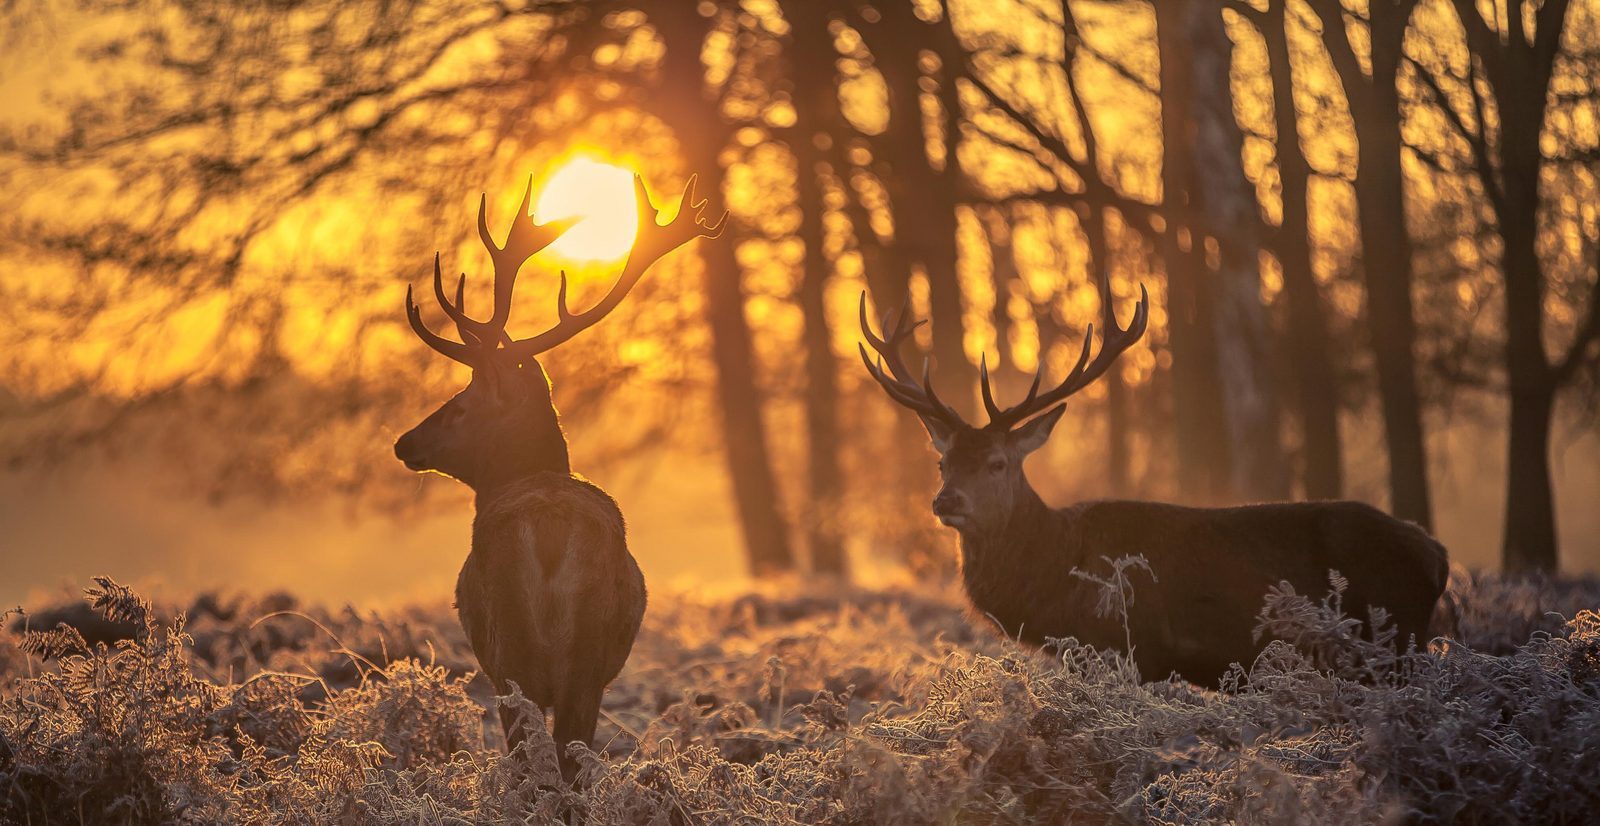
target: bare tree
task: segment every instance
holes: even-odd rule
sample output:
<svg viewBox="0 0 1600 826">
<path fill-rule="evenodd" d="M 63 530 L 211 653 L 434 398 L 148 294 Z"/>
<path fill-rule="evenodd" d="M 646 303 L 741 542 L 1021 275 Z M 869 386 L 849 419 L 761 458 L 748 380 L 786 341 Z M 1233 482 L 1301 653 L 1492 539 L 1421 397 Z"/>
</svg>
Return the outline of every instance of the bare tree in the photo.
<svg viewBox="0 0 1600 826">
<path fill-rule="evenodd" d="M 1401 113 L 1397 78 L 1404 55 L 1403 42 L 1418 0 L 1371 0 L 1364 21 L 1358 19 L 1338 0 L 1308 0 L 1320 21 L 1322 38 L 1345 93 L 1358 144 L 1355 192 L 1358 205 L 1367 316 L 1376 365 L 1388 453 L 1391 510 L 1398 516 L 1429 528 L 1432 522 L 1421 400 L 1417 386 L 1413 297 L 1412 239 L 1408 228 L 1402 160 Z M 1350 39 L 1349 26 L 1363 22 L 1368 45 L 1367 70 Z"/>
<path fill-rule="evenodd" d="M 783 7 L 790 27 L 789 47 L 790 87 L 795 116 L 788 143 L 796 162 L 797 194 L 801 216 L 799 234 L 804 250 L 799 296 L 804 320 L 803 339 L 806 367 L 805 417 L 807 442 L 808 514 L 806 529 L 812 570 L 842 576 L 847 569 L 839 520 L 843 480 L 840 464 L 839 384 L 825 299 L 831 264 L 826 253 L 824 178 L 829 172 L 827 151 L 835 139 L 829 128 L 837 125 L 838 92 L 835 65 L 837 57 L 828 29 L 830 18 L 822 4 L 801 2 Z"/>
<path fill-rule="evenodd" d="M 1162 150 L 1162 212 L 1165 219 L 1162 247 L 1167 283 L 1170 346 L 1174 357 L 1171 376 L 1179 486 L 1192 500 L 1225 502 L 1235 469 L 1230 439 L 1220 437 L 1228 432 L 1215 334 L 1217 312 L 1213 288 L 1206 276 L 1205 246 L 1195 234 L 1196 221 L 1194 156 L 1189 147 L 1194 118 L 1188 111 L 1193 96 L 1185 4 L 1155 2 L 1160 59 Z"/>
<path fill-rule="evenodd" d="M 558 130 L 574 126 L 574 116 L 556 104 L 564 94 L 585 101 L 582 118 L 645 108 L 676 133 L 689 169 L 699 169 L 709 192 L 721 190 L 720 154 L 733 127 L 705 91 L 701 46 L 711 25 L 732 15 L 701 16 L 695 3 L 652 5 L 649 19 L 630 3 L 545 0 L 525 5 L 490 4 L 453 8 L 427 2 L 306 4 L 288 15 L 278 8 L 175 3 L 98 43 L 89 58 L 95 70 L 122 77 L 131 91 L 90 88 L 68 107 L 72 122 L 51 142 L 14 134 L 0 150 L 33 174 L 108 169 L 125 195 L 93 202 L 105 210 L 90 232 L 66 222 L 11 227 L 10 237 L 90 267 L 114 262 L 174 306 L 208 297 L 223 299 L 233 328 L 260 333 L 250 360 L 216 359 L 253 380 L 239 391 L 284 386 L 287 360 L 278 349 L 288 290 L 241 289 L 261 238 L 284 215 L 362 174 L 377 182 L 377 191 L 420 199 L 419 214 L 437 213 L 459 196 L 459 186 Z M 753 571 L 789 568 L 788 538 L 761 421 L 761 404 L 733 248 L 724 243 L 706 251 L 706 320 L 712 332 L 717 408 L 724 420 L 729 471 Z M 376 431 L 370 400 L 401 398 L 378 384 L 387 374 L 341 384 L 338 397 L 309 393 L 333 414 L 295 417 L 332 433 L 331 421 Z M 197 376 L 185 375 L 126 404 L 111 404 L 99 423 L 67 435 L 70 445 L 97 439 L 133 411 L 197 396 Z M 595 51 L 648 32 L 646 19 L 667 48 L 662 62 L 603 67 Z M 398 285 L 391 273 L 378 282 L 355 273 L 340 288 L 367 294 Z M 465 43 L 493 42 L 469 73 L 458 64 Z M 664 94 L 639 94 L 640 107 L 628 107 L 627 91 L 647 87 L 652 70 Z M 241 463 L 242 472 L 285 465 L 261 459 Z M 353 490 L 372 485 L 367 474 L 351 475 Z M 285 282 L 329 276 L 288 272 Z M 379 326 L 392 309 L 359 322 Z"/>
<path fill-rule="evenodd" d="M 961 117 L 950 61 L 945 59 L 939 76 L 928 70 L 931 57 L 937 55 L 942 31 L 949 33 L 950 19 L 947 9 L 934 22 L 921 19 L 914 4 L 893 0 L 862 8 L 858 27 L 888 85 L 891 125 L 877 140 L 879 162 L 888 168 L 880 177 L 889 189 L 897 246 L 912 266 L 921 270 L 927 281 L 934 370 L 951 389 L 951 400 L 962 409 L 970 409 L 973 399 L 964 346 L 963 302 L 957 268 L 958 257 L 956 208 L 961 189 L 956 143 L 959 133 L 950 127 Z M 940 128 L 931 128 L 925 121 L 923 106 L 924 86 L 934 86 L 944 117 Z M 942 143 L 942 158 L 930 155 L 930 142 Z"/>
<path fill-rule="evenodd" d="M 1037 60 L 1033 55 L 1017 55 L 1005 44 L 979 44 L 964 61 L 963 78 L 1010 125 L 1021 130 L 1024 140 L 1000 133 L 985 124 L 972 127 L 990 141 L 1034 157 L 1057 178 L 1057 189 L 1018 196 L 1048 205 L 1070 207 L 1076 214 L 1088 255 L 1089 278 L 1094 281 L 1104 303 L 1114 295 L 1112 254 L 1107 216 L 1114 212 L 1137 232 L 1153 237 L 1158 209 L 1118 190 L 1113 163 L 1102 150 L 1099 130 L 1082 93 L 1079 78 L 1087 61 L 1104 61 L 1083 43 L 1071 3 L 1061 2 L 1054 18 L 1041 6 L 1029 10 L 1038 23 L 1061 27 L 1063 51 L 1051 58 L 1059 71 L 1061 95 L 1049 101 L 1028 101 L 1001 82 L 1001 66 Z M 1118 493 L 1129 491 L 1132 422 L 1128 404 L 1128 387 L 1115 369 L 1106 376 L 1106 405 L 1110 485 Z M 1058 316 L 1047 307 L 1035 307 L 1041 361 L 1045 359 L 1060 332 Z M 997 279 L 997 330 L 1007 292 Z M 1215 438 L 1193 444 L 1215 444 Z M 997 278 L 1003 263 L 996 261 Z M 1064 178 L 1054 170 L 1068 170 Z"/>
<path fill-rule="evenodd" d="M 1302 435 L 1303 488 L 1306 498 L 1335 499 L 1343 496 L 1342 442 L 1338 424 L 1339 398 L 1337 378 L 1331 361 L 1332 347 L 1328 330 L 1327 311 L 1312 268 L 1308 194 L 1311 170 L 1302 146 L 1299 110 L 1295 96 L 1296 70 L 1289 43 L 1289 0 L 1270 0 L 1263 10 L 1242 2 L 1232 6 L 1252 21 L 1265 41 L 1271 79 L 1277 173 L 1280 187 L 1281 221 L 1269 244 L 1281 268 L 1288 320 L 1284 336 L 1295 393 L 1295 409 Z"/>
<path fill-rule="evenodd" d="M 1233 49 L 1219 9 L 1204 2 L 1188 4 L 1187 13 L 1195 97 L 1188 108 L 1195 121 L 1191 130 L 1197 198 L 1189 206 L 1202 205 L 1195 228 L 1205 229 L 1208 268 L 1215 283 L 1218 368 L 1233 457 L 1231 487 L 1234 498 L 1250 501 L 1279 500 L 1287 497 L 1289 475 L 1281 444 L 1278 395 L 1272 364 L 1273 340 L 1261 294 L 1259 205 L 1242 163 L 1243 137 L 1235 116 L 1231 89 Z M 1214 264 L 1210 246 L 1216 244 Z"/>
<path fill-rule="evenodd" d="M 735 252 L 739 228 L 734 222 L 729 230 L 734 242 L 719 244 L 705 252 L 705 281 L 707 313 L 713 336 L 713 360 L 717 368 L 717 393 L 728 465 L 751 572 L 765 576 L 794 567 L 786 520 L 777 508 L 780 501 L 762 417 L 762 395 L 758 390 L 740 271 Z M 717 23 L 718 14 L 703 15 L 695 0 L 675 0 L 651 5 L 651 21 L 666 46 L 656 85 L 642 98 L 645 108 L 669 126 L 678 138 L 691 169 L 705 169 L 707 192 L 721 192 L 721 152 L 731 142 L 734 125 L 724 116 L 716 90 L 708 88 L 701 53 L 706 39 Z"/>
<path fill-rule="evenodd" d="M 1448 94 L 1438 72 L 1418 63 L 1418 74 L 1470 156 L 1469 168 L 1491 207 L 1495 230 L 1501 242 L 1500 273 L 1504 289 L 1504 362 L 1510 404 L 1507 491 L 1502 562 L 1507 571 L 1553 571 L 1558 565 L 1558 548 L 1549 455 L 1552 418 L 1558 392 L 1573 379 L 1593 343 L 1600 338 L 1600 279 L 1590 289 L 1587 309 L 1574 326 L 1568 345 L 1553 358 L 1546 348 L 1550 276 L 1539 252 L 1540 216 L 1545 201 L 1543 178 L 1552 160 L 1540 142 L 1557 94 L 1552 84 L 1563 62 L 1563 40 L 1576 13 L 1568 0 L 1550 0 L 1536 5 L 1516 0 L 1491 5 L 1488 18 L 1481 4 L 1457 0 L 1452 4 L 1463 27 L 1468 54 L 1464 77 L 1452 79 L 1459 95 Z M 1565 55 L 1569 74 L 1594 76 L 1593 55 Z"/>
</svg>

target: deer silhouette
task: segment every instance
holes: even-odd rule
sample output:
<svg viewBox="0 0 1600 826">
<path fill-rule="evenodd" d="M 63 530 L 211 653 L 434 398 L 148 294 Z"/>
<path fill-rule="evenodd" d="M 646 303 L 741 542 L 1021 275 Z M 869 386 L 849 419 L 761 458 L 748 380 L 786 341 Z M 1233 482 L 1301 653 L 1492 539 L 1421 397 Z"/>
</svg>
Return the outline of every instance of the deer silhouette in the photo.
<svg viewBox="0 0 1600 826">
<path fill-rule="evenodd" d="M 534 223 L 529 213 L 532 179 L 502 246 L 493 241 L 488 227 L 486 195 L 480 202 L 477 230 L 493 261 L 493 312 L 486 322 L 470 318 L 464 308 L 465 274 L 457 282 L 454 301 L 447 297 L 436 253 L 433 284 L 436 299 L 459 331 L 459 343 L 429 331 L 408 287 L 406 305 L 410 326 L 430 348 L 473 369 L 469 385 L 396 441 L 395 454 L 409 470 L 438 472 L 467 484 L 476 493 L 471 548 L 457 581 L 455 606 L 476 658 L 499 694 L 507 694 L 513 681 L 537 707 L 551 713 L 563 774 L 570 780 L 575 769 L 563 746 L 593 740 L 603 690 L 619 673 L 631 649 L 646 606 L 645 582 L 627 546 L 624 519 L 616 503 L 600 488 L 571 473 L 567 446 L 546 374 L 536 357 L 593 325 L 617 307 L 655 261 L 696 237 L 718 237 L 723 221 L 709 224 L 700 219 L 706 202 L 695 198 L 695 177 L 690 177 L 673 220 L 663 226 L 640 178 L 634 177 L 639 233 L 615 285 L 593 308 L 576 314 L 567 307 L 567 278 L 561 273 L 555 326 L 530 338 L 514 340 L 506 333 L 517 272 L 529 258 L 557 239 L 573 222 Z M 500 712 L 509 746 L 514 749 L 525 737 L 509 709 Z"/>
<path fill-rule="evenodd" d="M 1110 296 L 1103 293 L 1104 334 L 1100 351 L 1090 360 L 1094 326 L 1088 328 L 1078 361 L 1059 384 L 1041 393 L 1042 366 L 1024 400 L 1009 409 L 996 405 L 985 361 L 980 364 L 981 396 L 990 422 L 974 428 L 936 395 L 925 364 L 919 381 L 904 364 L 899 350 L 917 326 L 905 313 L 890 312 L 880 321 L 885 339 L 872 332 L 863 292 L 859 320 L 867 343 L 859 348 L 868 371 L 893 401 L 917 413 L 940 457 L 941 488 L 931 505 L 938 520 L 959 531 L 963 586 L 976 611 L 993 619 L 1007 635 L 1039 645 L 1047 639 L 1072 637 L 1100 648 L 1130 650 L 1144 679 L 1163 679 L 1172 673 L 1214 687 L 1232 663 L 1250 664 L 1265 642 L 1255 639 L 1256 618 L 1268 589 L 1286 580 L 1302 595 L 1326 592 L 1334 569 L 1348 581 L 1343 604 L 1359 619 L 1380 606 L 1393 618 L 1400 640 L 1425 640 L 1448 575 L 1447 551 L 1422 529 L 1361 503 L 1342 501 L 1264 504 L 1213 509 L 1140 501 L 1089 501 L 1062 508 L 1046 506 L 1023 473 L 1023 458 L 1044 445 L 1065 410 L 1064 400 L 1099 378 L 1147 329 L 1149 298 L 1143 288 L 1129 326 L 1117 324 Z M 1124 617 L 1101 616 L 1096 607 L 1100 585 L 1085 576 L 1107 560 L 1143 555 L 1154 579 L 1135 576 L 1134 597 Z"/>
</svg>

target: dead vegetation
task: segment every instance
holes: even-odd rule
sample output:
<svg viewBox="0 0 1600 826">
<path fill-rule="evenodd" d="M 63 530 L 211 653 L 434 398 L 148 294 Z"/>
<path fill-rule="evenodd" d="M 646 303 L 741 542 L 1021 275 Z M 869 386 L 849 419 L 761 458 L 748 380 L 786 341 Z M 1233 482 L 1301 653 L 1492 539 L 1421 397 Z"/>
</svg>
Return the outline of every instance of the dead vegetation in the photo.
<svg viewBox="0 0 1600 826">
<path fill-rule="evenodd" d="M 609 691 L 596 748 L 575 752 L 582 768 L 575 788 L 563 790 L 548 737 L 501 757 L 488 697 L 452 615 L 441 607 L 376 615 L 302 607 L 283 595 L 251 600 L 205 595 L 179 611 L 100 578 L 85 602 L 13 617 L 0 647 L 0 822 L 710 823 L 1153 822 L 1580 822 L 1600 809 L 1600 615 L 1600 584 L 1583 580 L 1507 580 L 1485 576 L 1462 582 L 1462 639 L 1431 652 L 1397 653 L 1366 641 L 1336 603 L 1277 592 L 1262 609 L 1262 625 L 1289 639 L 1229 676 L 1232 692 L 1208 693 L 1179 682 L 1139 684 L 1126 660 L 1067 641 L 1036 655 L 972 627 L 952 595 L 906 591 L 719 598 L 656 594 L 629 666 Z"/>
</svg>

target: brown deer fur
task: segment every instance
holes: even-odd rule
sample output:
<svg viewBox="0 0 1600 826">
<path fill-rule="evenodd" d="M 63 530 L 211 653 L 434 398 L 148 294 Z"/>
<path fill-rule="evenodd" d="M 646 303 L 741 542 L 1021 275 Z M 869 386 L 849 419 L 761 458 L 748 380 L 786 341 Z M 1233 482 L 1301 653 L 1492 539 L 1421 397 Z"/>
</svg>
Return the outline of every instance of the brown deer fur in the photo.
<svg viewBox="0 0 1600 826">
<path fill-rule="evenodd" d="M 1268 588 L 1287 580 L 1299 593 L 1320 596 L 1329 589 L 1329 570 L 1336 570 L 1350 582 L 1343 601 L 1347 612 L 1365 621 L 1370 605 L 1388 609 L 1403 641 L 1409 637 L 1427 643 L 1430 617 L 1448 574 L 1445 550 L 1422 529 L 1356 502 L 1308 502 L 1207 509 L 1138 501 L 1095 501 L 1051 509 L 1032 489 L 1020 467 L 1021 451 L 1002 434 L 962 433 L 944 456 L 944 500 L 959 490 L 971 494 L 970 519 L 953 518 L 960 535 L 963 583 L 976 612 L 993 619 L 1007 636 L 1040 645 L 1048 637 L 1071 637 L 1103 649 L 1124 649 L 1130 639 L 1141 675 L 1153 681 L 1174 674 L 1213 687 L 1233 662 L 1249 665 L 1264 643 L 1253 639 L 1256 617 Z M 1135 570 L 1126 632 L 1119 616 L 1097 617 L 1098 584 L 1071 574 L 1075 570 L 1105 576 L 1108 559 L 1143 554 L 1156 581 Z M 997 456 L 1004 466 L 996 472 L 988 467 Z"/>
<path fill-rule="evenodd" d="M 551 714 L 563 775 L 570 780 L 576 768 L 563 748 L 573 741 L 593 740 L 603 692 L 627 659 L 646 606 L 644 577 L 627 547 L 624 520 L 615 502 L 597 487 L 571 473 L 567 448 L 545 372 L 535 357 L 600 320 L 616 306 L 655 260 L 695 237 L 715 237 L 720 228 L 700 221 L 704 201 L 695 202 L 691 177 L 675 220 L 662 227 L 641 183 L 635 180 L 640 232 L 616 285 L 596 306 L 579 314 L 568 310 L 564 275 L 558 300 L 558 323 L 531 339 L 513 341 L 505 333 L 515 276 L 526 259 L 554 240 L 566 226 L 533 224 L 528 212 L 530 188 L 502 247 L 491 240 L 482 203 L 478 229 L 495 265 L 495 307 L 488 322 L 468 318 L 463 307 L 464 275 L 452 303 L 446 296 L 436 258 L 434 286 L 437 299 L 462 336 L 458 343 L 428 331 L 408 291 L 407 314 L 414 331 L 435 350 L 474 368 L 470 384 L 395 443 L 395 454 L 410 470 L 439 472 L 472 487 L 476 506 L 471 548 L 456 585 L 456 607 L 473 651 L 498 694 L 509 694 L 513 682 L 539 708 Z M 511 709 L 500 714 L 512 750 L 526 738 Z"/>
<path fill-rule="evenodd" d="M 1286 580 L 1300 593 L 1320 598 L 1330 588 L 1330 570 L 1349 580 L 1343 603 L 1346 613 L 1365 622 L 1370 608 L 1383 607 L 1393 619 L 1403 645 L 1409 638 L 1424 645 L 1449 572 L 1446 550 L 1422 529 L 1356 502 L 1282 503 L 1211 509 L 1138 501 L 1092 501 L 1057 509 L 1045 504 L 1026 480 L 1023 458 L 1044 444 L 1066 408 L 1060 401 L 1097 378 L 1144 331 L 1147 297 L 1127 329 L 1118 328 L 1108 308 L 1105 344 L 1093 363 L 1088 362 L 1088 342 L 1075 370 L 1057 388 L 1040 395 L 1037 379 L 1025 402 L 1006 410 L 994 405 L 985 368 L 982 389 L 991 424 L 980 429 L 967 424 L 937 398 L 924 374 L 920 387 L 899 359 L 898 348 L 916 325 L 884 318 L 887 340 L 877 338 L 867 324 L 863 297 L 861 326 L 881 361 L 866 366 L 894 400 L 918 412 L 940 456 L 942 487 L 932 503 L 937 518 L 960 534 L 963 584 L 976 613 L 992 619 L 1006 635 L 1034 644 L 1066 636 L 1105 649 L 1129 649 L 1143 678 L 1156 681 L 1173 674 L 1214 687 L 1233 662 L 1248 666 L 1267 641 L 1254 639 L 1255 622 L 1269 588 Z M 1131 570 L 1132 594 L 1126 617 L 1097 613 L 1100 584 L 1073 574 L 1109 575 L 1108 559 L 1139 555 L 1147 560 L 1153 577 Z"/>
<path fill-rule="evenodd" d="M 513 681 L 536 706 L 552 712 L 554 742 L 592 741 L 603 691 L 624 665 L 647 604 L 644 579 L 627 547 L 623 517 L 613 500 L 597 487 L 570 474 L 567 447 L 541 366 L 535 362 L 505 370 L 492 382 L 475 378 L 468 388 L 396 442 L 395 453 L 412 470 L 435 470 L 473 487 L 476 503 L 471 549 L 458 578 L 454 602 L 475 655 L 498 695 L 508 694 Z M 500 712 L 509 747 L 515 748 L 526 736 L 513 723 L 513 711 Z M 562 748 L 560 757 L 565 773 L 573 770 Z"/>
</svg>

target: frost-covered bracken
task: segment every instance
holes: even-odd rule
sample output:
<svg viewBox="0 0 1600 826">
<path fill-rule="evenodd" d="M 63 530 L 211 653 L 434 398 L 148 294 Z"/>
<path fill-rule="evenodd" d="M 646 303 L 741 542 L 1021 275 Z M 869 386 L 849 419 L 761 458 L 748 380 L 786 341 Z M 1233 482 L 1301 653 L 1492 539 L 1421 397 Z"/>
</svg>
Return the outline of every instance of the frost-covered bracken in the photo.
<svg viewBox="0 0 1600 826">
<path fill-rule="evenodd" d="M 1315 601 L 1281 588 L 1261 607 L 1261 624 L 1284 639 L 1226 677 L 1227 693 L 1175 682 L 1140 683 L 1125 658 L 1065 640 L 1040 655 L 974 630 L 951 593 L 862 591 L 704 598 L 665 594 L 654 602 L 629 665 L 610 689 L 594 750 L 573 747 L 577 784 L 562 790 L 552 740 L 531 738 L 509 757 L 499 753 L 499 726 L 484 726 L 493 705 L 537 714 L 521 696 L 493 699 L 444 607 L 377 615 L 306 608 L 283 596 L 255 600 L 204 595 L 181 613 L 102 578 L 89 593 L 91 610 L 106 621 L 86 633 L 52 626 L 61 618 L 92 626 L 70 604 L 12 618 L 0 649 L 0 822 L 250 822 L 459 823 L 472 822 L 710 823 L 1155 822 L 1579 822 L 1600 808 L 1600 756 L 1592 735 L 1600 726 L 1600 586 L 1593 581 L 1506 580 L 1485 576 L 1461 581 L 1462 638 L 1404 654 L 1371 642 L 1334 597 Z"/>
</svg>

